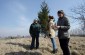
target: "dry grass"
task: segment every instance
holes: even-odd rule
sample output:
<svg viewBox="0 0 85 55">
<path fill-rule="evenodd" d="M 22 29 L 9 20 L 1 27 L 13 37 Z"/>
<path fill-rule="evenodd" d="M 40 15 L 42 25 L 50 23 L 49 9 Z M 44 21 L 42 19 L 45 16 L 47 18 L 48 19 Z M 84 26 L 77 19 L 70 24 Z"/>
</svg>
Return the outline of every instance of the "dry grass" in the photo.
<svg viewBox="0 0 85 55">
<path fill-rule="evenodd" d="M 31 41 L 31 38 L 20 38 L 18 39 L 12 39 L 0 40 L 0 55 L 54 55 L 50 52 L 52 51 L 52 47 L 50 39 L 46 38 L 48 39 L 44 38 L 40 38 L 40 49 L 36 50 L 35 49 L 33 50 L 29 50 L 30 45 Z M 69 46 L 71 51 L 73 55 L 75 55 L 75 53 L 78 53 L 76 55 L 78 54 L 81 55 L 85 55 L 85 37 L 71 37 Z M 56 40 L 58 47 L 58 53 L 54 54 L 55 55 L 62 55 L 62 52 L 59 46 L 59 43 L 57 37 Z"/>
</svg>

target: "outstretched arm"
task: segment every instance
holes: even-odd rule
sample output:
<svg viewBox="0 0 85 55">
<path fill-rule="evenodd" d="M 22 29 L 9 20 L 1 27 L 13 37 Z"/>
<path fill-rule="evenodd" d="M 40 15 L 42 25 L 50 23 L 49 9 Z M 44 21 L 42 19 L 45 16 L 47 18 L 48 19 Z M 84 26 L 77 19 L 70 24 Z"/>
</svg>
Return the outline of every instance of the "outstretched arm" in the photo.
<svg viewBox="0 0 85 55">
<path fill-rule="evenodd" d="M 66 30 L 70 29 L 70 24 L 67 18 L 65 20 L 65 25 L 63 26 L 58 26 L 60 25 L 56 26 L 57 28 L 62 30 Z"/>
<path fill-rule="evenodd" d="M 70 24 L 67 18 L 65 21 L 65 26 L 60 26 L 60 29 L 66 30 L 70 29 Z"/>
</svg>

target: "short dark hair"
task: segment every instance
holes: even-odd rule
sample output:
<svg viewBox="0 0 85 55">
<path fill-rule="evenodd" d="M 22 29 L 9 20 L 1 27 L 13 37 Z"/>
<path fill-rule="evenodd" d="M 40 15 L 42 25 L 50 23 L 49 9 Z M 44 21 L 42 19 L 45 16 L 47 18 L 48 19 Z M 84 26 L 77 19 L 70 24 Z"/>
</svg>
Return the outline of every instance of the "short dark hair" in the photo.
<svg viewBox="0 0 85 55">
<path fill-rule="evenodd" d="M 64 11 L 62 10 L 60 10 L 56 13 L 61 14 L 61 13 L 64 14 Z"/>
</svg>

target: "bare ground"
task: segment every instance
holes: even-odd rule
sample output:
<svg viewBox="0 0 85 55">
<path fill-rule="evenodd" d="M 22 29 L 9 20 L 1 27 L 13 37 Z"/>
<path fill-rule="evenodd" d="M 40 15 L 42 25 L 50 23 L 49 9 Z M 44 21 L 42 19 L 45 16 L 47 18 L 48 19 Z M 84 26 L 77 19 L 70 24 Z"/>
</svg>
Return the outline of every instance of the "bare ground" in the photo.
<svg viewBox="0 0 85 55">
<path fill-rule="evenodd" d="M 62 55 L 62 51 L 59 45 L 59 42 L 57 37 L 56 40 L 58 47 L 58 53 L 54 54 L 51 53 L 52 49 L 52 45 L 50 39 L 48 38 L 40 38 L 40 47 L 37 51 L 35 48 L 34 50 L 29 50 L 29 49 L 31 42 L 31 38 L 21 38 L 17 39 L 6 39 L 0 40 L 0 55 Z M 71 37 L 69 45 L 70 50 L 72 54 L 73 55 L 85 55 L 85 37 Z"/>
</svg>

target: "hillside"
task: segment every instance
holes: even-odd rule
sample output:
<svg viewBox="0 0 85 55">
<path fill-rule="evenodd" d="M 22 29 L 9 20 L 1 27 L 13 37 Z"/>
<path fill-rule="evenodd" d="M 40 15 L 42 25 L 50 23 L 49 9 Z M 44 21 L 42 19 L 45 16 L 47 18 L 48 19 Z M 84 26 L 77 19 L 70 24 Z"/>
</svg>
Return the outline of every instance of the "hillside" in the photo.
<svg viewBox="0 0 85 55">
<path fill-rule="evenodd" d="M 18 38 L 17 39 L 2 39 L 2 40 L 0 40 L 0 55 L 53 55 L 51 52 L 52 49 L 51 42 L 49 38 L 40 38 L 40 49 L 37 50 L 34 49 L 34 50 L 29 50 L 29 47 L 31 42 L 31 38 L 20 38 L 18 39 Z M 72 55 L 75 55 L 75 53 L 77 53 L 76 55 L 79 54 L 79 55 L 85 55 L 85 37 L 71 37 L 70 44 L 69 44 L 69 47 L 70 47 L 72 54 Z M 62 52 L 59 46 L 59 42 L 58 42 L 58 39 L 56 38 L 56 41 L 58 46 L 58 53 L 56 53 L 56 55 L 62 55 Z M 55 54 L 54 55 L 55 55 Z"/>
</svg>

